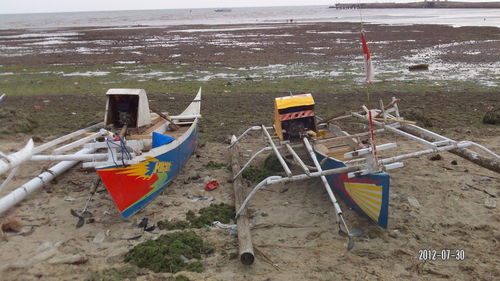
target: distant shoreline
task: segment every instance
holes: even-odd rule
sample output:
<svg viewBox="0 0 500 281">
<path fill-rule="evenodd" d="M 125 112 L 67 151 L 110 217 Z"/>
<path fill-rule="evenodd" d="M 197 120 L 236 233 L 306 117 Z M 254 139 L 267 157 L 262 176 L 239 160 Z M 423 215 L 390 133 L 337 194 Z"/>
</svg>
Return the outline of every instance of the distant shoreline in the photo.
<svg viewBox="0 0 500 281">
<path fill-rule="evenodd" d="M 431 1 L 424 1 L 420 2 L 400 3 L 339 3 L 329 7 L 329 8 L 344 9 L 376 9 L 399 8 L 446 8 L 444 9 L 450 8 L 455 9 L 459 8 L 472 9 L 496 9 L 500 8 L 500 2 L 469 2 L 447 1 L 441 1 L 437 2 Z"/>
</svg>

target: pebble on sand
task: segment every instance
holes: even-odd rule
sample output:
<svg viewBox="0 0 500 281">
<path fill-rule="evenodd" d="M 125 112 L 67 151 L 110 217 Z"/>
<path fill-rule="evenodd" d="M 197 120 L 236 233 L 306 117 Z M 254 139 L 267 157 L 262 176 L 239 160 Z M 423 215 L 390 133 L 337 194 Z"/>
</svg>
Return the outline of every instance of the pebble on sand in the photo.
<svg viewBox="0 0 500 281">
<path fill-rule="evenodd" d="M 486 207 L 490 209 L 495 209 L 496 207 L 496 200 L 493 198 L 486 198 L 484 202 L 485 207 Z"/>
<path fill-rule="evenodd" d="M 415 197 L 411 196 L 410 195 L 407 199 L 410 205 L 415 208 L 420 208 L 421 206 L 417 199 Z"/>
<path fill-rule="evenodd" d="M 87 262 L 88 261 L 87 257 L 83 254 L 68 254 L 66 255 L 56 256 L 48 261 L 49 264 L 82 264 Z"/>
</svg>

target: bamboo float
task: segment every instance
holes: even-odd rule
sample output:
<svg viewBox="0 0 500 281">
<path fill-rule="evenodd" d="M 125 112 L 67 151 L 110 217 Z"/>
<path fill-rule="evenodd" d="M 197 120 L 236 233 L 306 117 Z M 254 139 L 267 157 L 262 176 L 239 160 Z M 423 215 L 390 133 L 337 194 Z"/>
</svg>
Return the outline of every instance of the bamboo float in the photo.
<svg viewBox="0 0 500 281">
<path fill-rule="evenodd" d="M 448 151 L 454 154 L 472 162 L 480 166 L 500 174 L 500 162 L 493 159 L 487 158 L 469 149 L 465 148 L 457 148 Z M 426 130 L 420 128 L 416 126 L 406 125 L 401 126 L 401 130 L 405 131 L 429 140 L 436 141 L 440 141 L 447 139 L 444 137 L 439 137 L 435 135 L 426 133 Z"/>
<path fill-rule="evenodd" d="M 4 173 L 9 170 L 14 168 L 21 164 L 30 158 L 33 153 L 34 148 L 34 144 L 32 139 L 30 139 L 23 149 L 17 152 L 13 153 L 9 155 L 4 155 L 4 154 L 0 152 L 0 175 Z"/>
<path fill-rule="evenodd" d="M 277 158 L 283 167 L 284 170 L 288 177 L 289 177 L 293 174 L 292 173 L 285 161 L 279 152 L 272 138 L 264 125 L 261 126 L 265 136 L 266 136 Z"/>
<path fill-rule="evenodd" d="M 236 213 L 236 218 L 240 215 L 247 206 L 252 197 L 256 194 L 257 191 L 268 185 L 298 181 L 322 176 L 326 176 L 334 174 L 347 173 L 357 171 L 363 169 L 363 166 L 359 165 L 351 166 L 321 171 L 312 172 L 308 175 L 304 174 L 296 175 L 292 175 L 291 177 L 271 176 L 267 177 L 254 187 L 252 191 L 248 194 L 241 206 Z"/>
<path fill-rule="evenodd" d="M 246 209 L 245 208 L 237 219 L 237 225 L 239 248 L 239 252 L 240 260 L 242 264 L 249 265 L 253 264 L 255 258 L 251 238 L 249 220 Z M 240 170 L 240 166 L 238 161 L 239 155 L 239 148 L 237 144 L 236 145 L 237 139 L 233 134 L 231 141 L 231 163 L 232 171 L 234 176 L 233 181 L 235 208 L 239 209 L 245 199 L 242 180 L 241 177 L 236 176 Z"/>
<path fill-rule="evenodd" d="M 69 140 L 91 131 L 98 129 L 104 126 L 104 122 L 100 122 L 100 123 L 95 124 L 86 128 L 78 130 L 74 132 L 61 137 L 60 137 L 48 142 L 34 148 L 33 153 L 33 154 L 37 154 L 47 149 L 55 146 L 61 143 Z"/>
<path fill-rule="evenodd" d="M 400 119 L 380 118 L 373 118 L 373 120 L 388 122 L 395 122 L 411 124 L 415 125 L 416 123 L 417 122 L 406 120 Z"/>
<path fill-rule="evenodd" d="M 80 161 L 62 161 L 47 170 L 31 180 L 0 199 L 0 215 L 23 200 L 27 196 L 31 193 L 42 187 L 51 181 L 57 176 L 63 173 L 70 168 L 77 164 Z M 93 153 L 96 150 L 92 148 L 85 148 L 74 154 L 76 155 Z"/>
</svg>

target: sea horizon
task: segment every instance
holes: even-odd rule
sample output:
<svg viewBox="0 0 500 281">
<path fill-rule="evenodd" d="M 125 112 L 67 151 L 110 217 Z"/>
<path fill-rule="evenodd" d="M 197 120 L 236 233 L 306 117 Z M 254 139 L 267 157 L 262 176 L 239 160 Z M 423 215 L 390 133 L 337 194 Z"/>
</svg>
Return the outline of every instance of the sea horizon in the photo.
<svg viewBox="0 0 500 281">
<path fill-rule="evenodd" d="M 148 26 L 155 27 L 181 25 L 205 25 L 281 23 L 292 19 L 295 23 L 322 22 L 360 22 L 361 20 L 365 23 L 399 25 L 428 24 L 435 24 L 457 26 L 489 26 L 500 27 L 500 9 L 448 9 L 445 15 L 442 9 L 359 9 L 339 10 L 330 8 L 326 5 L 319 6 L 284 6 L 262 7 L 238 7 L 220 8 L 230 10 L 225 12 L 216 12 L 216 8 L 176 9 L 159 9 L 73 12 L 10 14 L 1 14 L 0 21 L 0 29 L 46 29 L 80 27 L 119 27 Z"/>
</svg>

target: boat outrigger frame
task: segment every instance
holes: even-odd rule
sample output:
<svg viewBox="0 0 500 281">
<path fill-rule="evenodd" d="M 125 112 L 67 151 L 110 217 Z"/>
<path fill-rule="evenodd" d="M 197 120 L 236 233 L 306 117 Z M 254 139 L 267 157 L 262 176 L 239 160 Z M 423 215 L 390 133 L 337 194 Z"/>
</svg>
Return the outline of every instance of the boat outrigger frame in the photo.
<svg viewBox="0 0 500 281">
<path fill-rule="evenodd" d="M 340 135 L 325 139 L 317 138 L 305 133 L 301 138 L 301 143 L 292 143 L 288 140 L 283 140 L 276 136 L 271 136 L 269 130 L 276 131 L 276 125 L 272 127 L 260 126 L 253 126 L 244 131 L 239 137 L 233 136 L 229 149 L 237 144 L 245 136 L 253 131 L 261 131 L 267 145 L 254 154 L 233 177 L 234 182 L 258 155 L 273 151 L 287 176 L 269 176 L 257 184 L 249 193 L 241 204 L 236 213 L 236 219 L 247 208 L 250 201 L 257 192 L 266 186 L 281 183 L 285 183 L 320 177 L 335 210 L 336 218 L 340 233 L 348 234 L 348 251 L 354 246 L 354 238 L 363 232 L 356 230 L 350 231 L 348 227 L 339 204 L 326 177 L 331 175 L 346 174 L 348 179 L 370 175 L 383 174 L 387 176 L 384 172 L 390 170 L 403 167 L 402 160 L 445 151 L 459 152 L 458 155 L 480 164 L 487 163 L 481 166 L 500 173 L 499 162 L 500 156 L 482 145 L 469 141 L 456 141 L 420 127 L 400 116 L 397 99 L 393 97 L 390 103 L 386 107 L 380 100 L 380 108 L 368 110 L 365 105 L 362 112 L 352 112 L 346 115 L 326 120 L 316 117 L 320 128 L 329 127 Z M 396 143 L 389 143 L 361 148 L 344 153 L 343 158 L 353 160 L 339 161 L 314 149 L 313 145 L 321 143 L 327 140 L 338 140 L 347 139 L 361 145 L 359 137 L 368 136 L 372 132 L 366 132 L 350 135 L 330 122 L 352 117 L 368 122 L 370 121 L 370 113 L 374 116 L 371 121 L 376 126 L 381 128 L 372 131 L 378 133 L 391 132 L 429 147 L 430 148 L 386 158 L 378 158 L 375 152 L 397 147 Z M 280 150 L 290 154 L 294 163 L 302 169 L 303 173 L 293 174 Z M 315 166 L 307 166 L 295 150 L 295 148 L 305 148 Z M 331 160 L 345 164 L 336 168 L 325 168 L 325 162 Z M 489 159 L 466 148 L 475 147 L 494 159 Z M 385 228 L 387 227 L 387 211 L 384 218 L 379 219 L 379 225 Z"/>
</svg>

